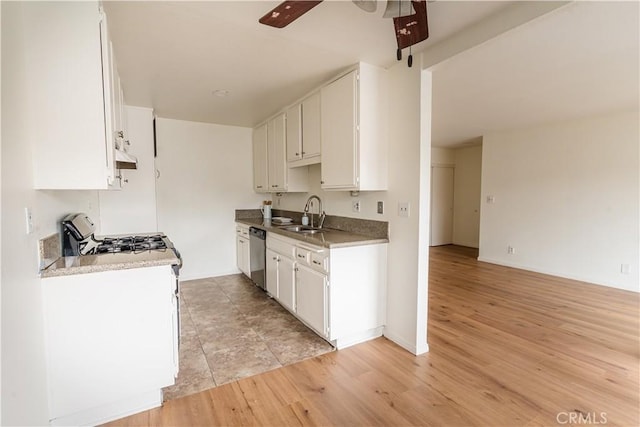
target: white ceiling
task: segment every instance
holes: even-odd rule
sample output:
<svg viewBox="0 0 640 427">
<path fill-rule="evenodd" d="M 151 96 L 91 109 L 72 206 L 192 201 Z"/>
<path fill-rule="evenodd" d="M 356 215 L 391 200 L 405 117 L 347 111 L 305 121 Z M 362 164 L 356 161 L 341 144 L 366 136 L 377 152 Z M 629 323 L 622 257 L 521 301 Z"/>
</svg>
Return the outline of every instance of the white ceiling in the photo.
<svg viewBox="0 0 640 427">
<path fill-rule="evenodd" d="M 538 124 L 591 116 L 616 111 L 638 109 L 640 94 L 640 14 L 638 2 L 578 2 L 558 9 L 434 67 L 433 88 L 432 145 L 437 146 L 452 146 L 474 139 L 489 132 L 533 126 Z"/>
<path fill-rule="evenodd" d="M 279 2 L 267 1 L 145 2 L 107 1 L 105 6 L 127 104 L 152 107 L 160 117 L 252 127 L 358 60 L 386 67 L 395 64 L 395 43 L 392 20 L 381 19 L 385 1 L 380 0 L 377 13 L 368 14 L 347 1 L 325 1 L 285 29 L 275 29 L 261 25 L 256 21 Z M 581 2 L 564 7 L 437 65 L 434 69 L 433 146 L 450 146 L 465 142 L 491 131 L 525 126 L 619 109 L 638 108 L 638 3 Z M 509 8 L 514 2 L 458 1 L 439 0 L 428 4 L 430 39 L 415 46 L 414 52 L 440 46 L 452 37 Z M 222 99 L 211 94 L 216 89 L 230 90 L 230 96 Z"/>
</svg>

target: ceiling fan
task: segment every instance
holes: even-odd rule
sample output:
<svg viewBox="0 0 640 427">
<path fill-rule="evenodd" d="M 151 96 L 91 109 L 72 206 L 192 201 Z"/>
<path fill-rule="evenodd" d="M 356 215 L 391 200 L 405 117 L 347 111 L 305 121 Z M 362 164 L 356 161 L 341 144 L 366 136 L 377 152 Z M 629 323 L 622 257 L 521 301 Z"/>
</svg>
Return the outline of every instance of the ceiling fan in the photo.
<svg viewBox="0 0 640 427">
<path fill-rule="evenodd" d="M 388 0 L 383 18 L 393 18 L 397 48 L 396 56 L 398 61 L 402 59 L 402 49 L 409 47 L 428 38 L 429 34 L 427 16 L 426 0 Z M 322 2 L 322 0 L 289 0 L 281 3 L 258 20 L 260 23 L 277 28 L 284 28 Z M 355 5 L 367 12 L 375 12 L 377 8 L 377 0 L 351 0 Z M 413 58 L 410 50 L 407 66 L 412 67 Z"/>
</svg>

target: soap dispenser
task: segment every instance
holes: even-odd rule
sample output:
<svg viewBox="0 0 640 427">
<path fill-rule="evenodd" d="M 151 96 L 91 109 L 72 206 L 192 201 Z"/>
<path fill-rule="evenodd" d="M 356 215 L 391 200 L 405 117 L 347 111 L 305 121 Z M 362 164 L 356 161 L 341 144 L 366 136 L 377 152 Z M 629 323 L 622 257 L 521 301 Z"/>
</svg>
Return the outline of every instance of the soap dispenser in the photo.
<svg viewBox="0 0 640 427">
<path fill-rule="evenodd" d="M 308 217 L 306 212 L 305 212 L 302 217 L 302 225 L 304 226 L 308 226 L 309 222 L 309 217 Z"/>
</svg>

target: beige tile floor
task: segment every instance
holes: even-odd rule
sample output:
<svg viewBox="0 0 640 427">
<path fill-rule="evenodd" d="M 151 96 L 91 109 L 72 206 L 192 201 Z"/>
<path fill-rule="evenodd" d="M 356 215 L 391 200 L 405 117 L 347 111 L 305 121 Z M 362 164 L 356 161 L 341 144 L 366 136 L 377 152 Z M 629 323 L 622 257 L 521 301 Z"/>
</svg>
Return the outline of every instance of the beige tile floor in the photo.
<svg viewBox="0 0 640 427">
<path fill-rule="evenodd" d="M 181 328 L 180 371 L 175 385 L 164 389 L 164 400 L 174 399 L 319 355 L 334 350 L 329 344 L 314 333 L 252 283 L 242 274 L 181 282 Z"/>
</svg>

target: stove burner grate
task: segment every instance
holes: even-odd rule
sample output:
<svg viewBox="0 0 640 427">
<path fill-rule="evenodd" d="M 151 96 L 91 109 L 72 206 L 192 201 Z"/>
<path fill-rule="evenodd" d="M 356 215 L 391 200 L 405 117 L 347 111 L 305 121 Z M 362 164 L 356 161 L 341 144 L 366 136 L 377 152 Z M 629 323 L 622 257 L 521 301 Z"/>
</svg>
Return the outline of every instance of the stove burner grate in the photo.
<svg viewBox="0 0 640 427">
<path fill-rule="evenodd" d="M 103 238 L 95 249 L 95 253 L 101 254 L 104 253 L 111 253 L 132 252 L 134 253 L 155 250 L 167 250 L 167 245 L 164 239 L 166 236 L 159 234 L 158 235 L 144 236 L 107 237 Z"/>
</svg>

